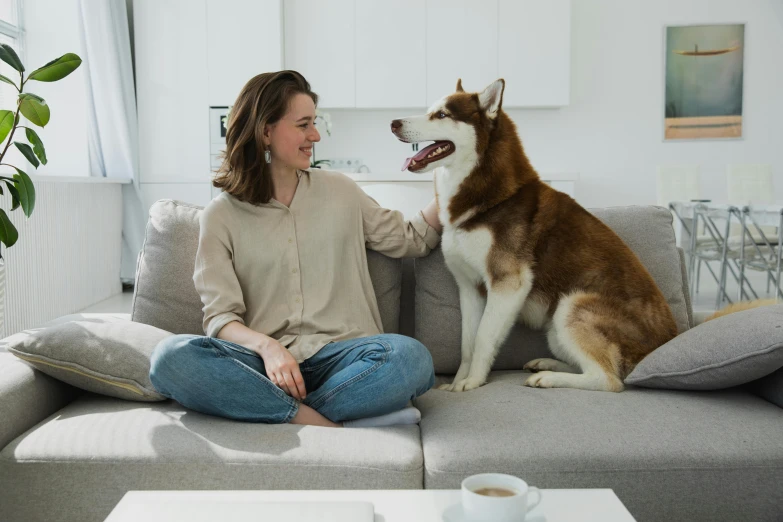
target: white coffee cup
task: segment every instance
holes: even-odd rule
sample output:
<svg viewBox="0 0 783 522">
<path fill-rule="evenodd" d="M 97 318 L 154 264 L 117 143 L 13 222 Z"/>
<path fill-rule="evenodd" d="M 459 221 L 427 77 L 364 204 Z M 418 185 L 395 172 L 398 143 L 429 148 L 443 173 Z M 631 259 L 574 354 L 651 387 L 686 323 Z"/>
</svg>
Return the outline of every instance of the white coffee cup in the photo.
<svg viewBox="0 0 783 522">
<path fill-rule="evenodd" d="M 541 493 L 539 489 L 528 485 L 524 480 L 511 475 L 496 473 L 471 475 L 463 480 L 461 486 L 463 511 L 467 521 L 474 522 L 523 522 L 527 513 L 541 502 Z M 511 491 L 515 494 L 508 496 L 490 496 L 475 492 L 483 488 L 498 488 Z M 537 498 L 534 503 L 528 504 L 528 493 L 535 494 Z"/>
</svg>

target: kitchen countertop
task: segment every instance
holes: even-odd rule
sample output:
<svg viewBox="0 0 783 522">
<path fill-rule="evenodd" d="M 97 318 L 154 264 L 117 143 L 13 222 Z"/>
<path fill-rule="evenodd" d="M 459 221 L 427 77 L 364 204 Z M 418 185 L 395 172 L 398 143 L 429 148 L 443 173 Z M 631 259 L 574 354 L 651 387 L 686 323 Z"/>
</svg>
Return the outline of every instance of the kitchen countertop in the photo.
<svg viewBox="0 0 783 522">
<path fill-rule="evenodd" d="M 433 173 L 429 172 L 421 174 L 417 174 L 406 171 L 395 172 L 387 171 L 381 172 L 367 172 L 369 173 L 344 172 L 347 176 L 358 182 L 433 182 Z M 541 179 L 547 181 L 578 181 L 579 177 L 579 173 L 540 173 Z"/>
</svg>

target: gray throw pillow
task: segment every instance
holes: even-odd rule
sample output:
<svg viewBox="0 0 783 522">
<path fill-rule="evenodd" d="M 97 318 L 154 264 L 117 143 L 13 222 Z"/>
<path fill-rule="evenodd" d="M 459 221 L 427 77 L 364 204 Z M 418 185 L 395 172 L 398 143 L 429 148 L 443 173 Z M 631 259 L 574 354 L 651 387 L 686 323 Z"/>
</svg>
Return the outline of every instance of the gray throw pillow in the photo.
<svg viewBox="0 0 783 522">
<path fill-rule="evenodd" d="M 152 326 L 123 319 L 107 314 L 75 314 L 64 318 L 55 325 L 25 331 L 8 338 L 5 346 L 9 352 L 26 361 L 37 369 L 57 379 L 87 391 L 134 401 L 158 401 L 167 399 L 155 390 L 149 379 L 150 355 L 158 342 L 173 334 Z"/>
<path fill-rule="evenodd" d="M 703 323 L 683 333 L 657 349 L 642 360 L 625 380 L 626 384 L 654 388 L 693 390 L 709 390 L 726 388 L 743 384 L 759 379 L 783 367 L 783 305 L 772 305 L 735 313 Z"/>
</svg>

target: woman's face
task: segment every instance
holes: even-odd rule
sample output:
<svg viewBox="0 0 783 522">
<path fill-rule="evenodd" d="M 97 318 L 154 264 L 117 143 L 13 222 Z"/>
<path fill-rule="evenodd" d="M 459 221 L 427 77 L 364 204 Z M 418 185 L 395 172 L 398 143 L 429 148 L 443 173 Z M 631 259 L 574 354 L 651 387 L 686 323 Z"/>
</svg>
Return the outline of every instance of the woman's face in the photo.
<svg viewBox="0 0 783 522">
<path fill-rule="evenodd" d="M 315 126 L 315 105 L 313 101 L 307 94 L 295 94 L 289 105 L 288 111 L 276 124 L 268 125 L 264 132 L 264 136 L 267 147 L 271 149 L 272 163 L 276 163 L 280 166 L 303 170 L 309 168 L 312 154 L 312 143 L 320 141 L 320 135 Z"/>
</svg>

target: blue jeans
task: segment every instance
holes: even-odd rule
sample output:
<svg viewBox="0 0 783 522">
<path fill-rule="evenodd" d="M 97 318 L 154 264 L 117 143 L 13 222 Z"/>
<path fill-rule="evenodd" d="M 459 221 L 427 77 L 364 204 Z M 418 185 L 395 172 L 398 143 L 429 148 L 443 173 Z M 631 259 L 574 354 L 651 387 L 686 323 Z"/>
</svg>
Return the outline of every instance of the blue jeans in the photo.
<svg viewBox="0 0 783 522">
<path fill-rule="evenodd" d="M 306 389 L 306 397 L 302 402 L 334 422 L 381 415 L 404 408 L 408 402 L 428 391 L 435 383 L 432 358 L 428 350 L 415 339 L 395 334 L 383 334 L 330 343 L 299 365 Z M 250 422 L 287 423 L 296 415 L 300 403 L 271 382 L 267 376 L 262 358 L 250 349 L 222 339 L 193 335 L 174 335 L 163 340 L 154 349 L 151 359 L 150 379 L 155 388 L 163 395 L 173 399 L 186 407 L 203 413 Z"/>
</svg>

